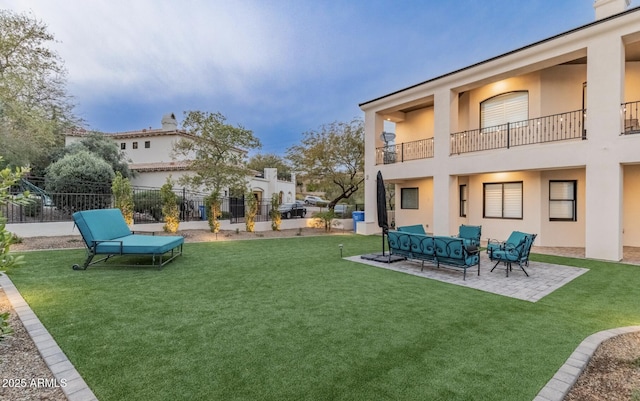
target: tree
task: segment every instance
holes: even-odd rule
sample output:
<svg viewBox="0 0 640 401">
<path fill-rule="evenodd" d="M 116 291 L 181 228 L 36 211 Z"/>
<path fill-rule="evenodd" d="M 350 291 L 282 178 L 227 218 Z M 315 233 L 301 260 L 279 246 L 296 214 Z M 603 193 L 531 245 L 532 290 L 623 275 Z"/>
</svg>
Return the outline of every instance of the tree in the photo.
<svg viewBox="0 0 640 401">
<path fill-rule="evenodd" d="M 285 159 L 275 154 L 267 153 L 269 154 L 257 154 L 252 157 L 247 163 L 248 168 L 256 171 L 263 172 L 265 168 L 276 168 L 278 173 L 278 177 L 291 177 L 291 169 Z"/>
<path fill-rule="evenodd" d="M 15 13 L 8 10 L 0 10 L 0 156 L 5 156 L 5 164 L 16 166 L 30 164 L 34 173 L 40 173 L 50 161 L 51 152 L 64 146 L 64 132 L 79 123 L 72 113 L 73 106 L 66 91 L 66 73 L 61 58 L 47 46 L 54 41 L 54 37 L 48 32 L 45 24 L 28 15 Z"/>
<path fill-rule="evenodd" d="M 63 155 L 75 153 L 81 151 L 88 151 L 101 158 L 111 165 L 114 172 L 118 172 L 125 178 L 132 178 L 132 174 L 125 159 L 125 154 L 119 149 L 117 144 L 113 140 L 102 134 L 97 132 L 91 132 L 79 141 L 74 142 L 65 147 L 63 151 Z"/>
<path fill-rule="evenodd" d="M 334 189 L 337 194 L 328 206 L 332 209 L 341 199 L 347 199 L 359 190 L 360 186 L 364 181 L 364 125 L 362 120 L 355 119 L 350 122 L 336 122 L 321 126 L 318 131 L 310 131 L 303 134 L 302 143 L 291 147 L 287 149 L 287 156 L 296 170 L 304 174 L 312 183 L 322 187 Z"/>
<path fill-rule="evenodd" d="M 216 194 L 221 194 L 224 189 L 241 189 L 245 187 L 246 176 L 251 172 L 244 163 L 247 150 L 260 148 L 261 144 L 251 131 L 239 126 L 235 127 L 225 123 L 226 119 L 222 114 L 198 111 L 185 112 L 185 119 L 182 124 L 187 133 L 193 136 L 189 138 L 181 138 L 173 147 L 174 156 L 180 156 L 185 159 L 192 159 L 190 168 L 196 174 L 184 176 L 178 181 L 183 185 L 187 185 L 195 189 L 203 188 Z"/>
</svg>

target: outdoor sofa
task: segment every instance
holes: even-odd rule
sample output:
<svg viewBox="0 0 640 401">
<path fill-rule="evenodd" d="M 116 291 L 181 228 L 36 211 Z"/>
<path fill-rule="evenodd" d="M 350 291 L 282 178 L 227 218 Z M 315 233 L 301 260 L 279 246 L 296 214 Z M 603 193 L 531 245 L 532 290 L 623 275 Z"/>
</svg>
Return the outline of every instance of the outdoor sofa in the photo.
<svg viewBox="0 0 640 401">
<path fill-rule="evenodd" d="M 127 225 L 119 209 L 100 209 L 95 210 L 80 211 L 73 214 L 73 219 L 81 234 L 87 249 L 87 258 L 82 267 L 77 264 L 73 265 L 74 270 L 85 269 L 89 266 L 109 259 L 114 256 L 121 255 L 151 255 L 151 265 L 159 267 L 163 266 L 182 254 L 184 240 L 183 236 L 148 235 L 134 234 Z M 99 260 L 93 261 L 95 255 L 107 255 Z"/>
<path fill-rule="evenodd" d="M 439 268 L 441 264 L 463 270 L 463 279 L 466 279 L 466 270 L 477 265 L 478 271 L 478 275 L 480 275 L 480 264 L 479 249 L 474 246 L 466 246 L 465 239 L 448 236 L 437 236 L 421 234 L 403 231 L 388 231 L 388 237 L 389 249 L 391 255 L 398 255 L 410 259 L 418 260 L 422 261 L 422 271 L 424 268 L 424 262 L 428 261 L 433 263 Z"/>
</svg>

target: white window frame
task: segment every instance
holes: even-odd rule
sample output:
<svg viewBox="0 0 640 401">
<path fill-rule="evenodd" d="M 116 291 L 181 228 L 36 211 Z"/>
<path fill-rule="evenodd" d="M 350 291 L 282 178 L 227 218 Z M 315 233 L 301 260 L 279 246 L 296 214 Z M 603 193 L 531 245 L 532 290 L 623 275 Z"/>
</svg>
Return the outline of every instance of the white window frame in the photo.
<svg viewBox="0 0 640 401">
<path fill-rule="evenodd" d="M 516 182 L 483 183 L 483 218 L 512 219 L 523 219 L 523 181 L 514 181 Z"/>
</svg>

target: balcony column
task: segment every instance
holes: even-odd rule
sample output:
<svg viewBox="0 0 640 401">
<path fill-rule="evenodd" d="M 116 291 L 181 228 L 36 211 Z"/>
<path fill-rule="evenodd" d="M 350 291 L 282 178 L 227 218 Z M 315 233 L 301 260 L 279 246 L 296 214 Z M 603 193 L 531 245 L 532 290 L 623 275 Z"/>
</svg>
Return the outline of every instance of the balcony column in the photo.
<svg viewBox="0 0 640 401">
<path fill-rule="evenodd" d="M 376 165 L 376 147 L 382 146 L 382 142 L 379 138 L 384 128 L 384 120 L 380 115 L 373 111 L 366 111 L 364 125 L 365 133 L 365 166 L 364 170 L 365 176 L 364 188 L 365 196 L 365 219 L 364 223 L 358 223 L 357 232 L 360 234 L 374 234 L 382 231 L 378 226 L 377 217 L 377 212 L 376 180 L 378 169 Z"/>
<path fill-rule="evenodd" d="M 437 235 L 448 235 L 453 232 L 452 228 L 454 224 L 455 206 L 457 202 L 456 177 L 450 175 L 450 134 L 457 126 L 458 104 L 458 95 L 447 88 L 443 88 L 436 91 L 434 95 L 434 158 L 438 163 L 434 163 L 433 180 L 433 233 Z"/>
<path fill-rule="evenodd" d="M 616 261 L 621 259 L 623 254 L 622 228 L 623 204 L 623 171 L 616 148 L 621 128 L 620 123 L 620 108 L 624 93 L 624 49 L 622 41 L 617 34 L 595 36 L 588 48 L 587 81 L 587 114 L 586 125 L 589 144 L 586 167 L 586 194 L 585 249 L 586 257 L 590 258 Z"/>
</svg>

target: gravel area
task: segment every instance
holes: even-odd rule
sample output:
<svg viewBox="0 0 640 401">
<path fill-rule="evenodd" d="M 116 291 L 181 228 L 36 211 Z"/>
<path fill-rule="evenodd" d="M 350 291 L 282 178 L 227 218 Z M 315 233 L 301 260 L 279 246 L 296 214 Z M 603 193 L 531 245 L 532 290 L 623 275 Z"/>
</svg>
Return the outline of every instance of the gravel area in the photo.
<svg viewBox="0 0 640 401">
<path fill-rule="evenodd" d="M 632 333 L 619 336 L 605 341 L 598 349 L 587 367 L 564 401 L 628 400 L 640 401 L 640 333 Z M 53 376 L 40 356 L 33 342 L 7 300 L 4 292 L 0 287 L 0 313 L 10 312 L 9 322 L 14 331 L 13 335 L 0 342 L 0 400 L 15 401 L 52 400 L 67 400 L 60 387 L 38 386 L 38 383 L 52 383 Z M 186 242 L 243 240 L 299 236 L 328 235 L 322 229 L 304 228 L 299 230 L 286 230 L 255 233 L 224 231 L 216 235 L 204 230 L 187 230 L 178 233 L 184 236 Z M 83 248 L 81 236 L 61 236 L 59 237 L 38 237 L 24 238 L 21 243 L 12 246 L 12 251 L 30 250 Z M 337 230 L 330 234 L 337 235 L 348 233 Z"/>
</svg>

